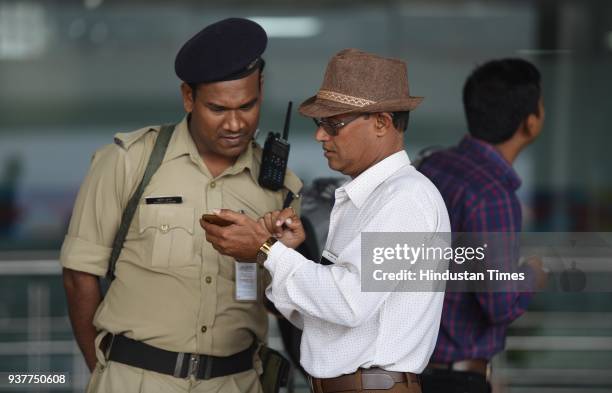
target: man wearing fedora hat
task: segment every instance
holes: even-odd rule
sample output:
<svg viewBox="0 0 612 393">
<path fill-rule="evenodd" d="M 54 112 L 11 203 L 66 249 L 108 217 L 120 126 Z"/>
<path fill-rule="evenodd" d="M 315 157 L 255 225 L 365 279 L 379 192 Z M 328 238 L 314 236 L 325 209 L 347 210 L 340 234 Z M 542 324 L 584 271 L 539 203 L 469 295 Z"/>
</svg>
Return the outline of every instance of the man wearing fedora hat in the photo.
<svg viewBox="0 0 612 393">
<path fill-rule="evenodd" d="M 235 224 L 224 228 L 202 222 L 207 238 L 219 252 L 244 260 L 256 260 L 272 274 L 272 283 L 265 292 L 280 312 L 303 331 L 300 363 L 311 376 L 312 389 L 316 392 L 345 392 L 384 389 L 390 392 L 421 392 L 417 375 L 424 369 L 434 348 L 441 312 L 443 292 L 361 292 L 361 232 L 446 232 L 450 230 L 448 215 L 441 196 L 431 182 L 413 168 L 404 149 L 403 138 L 409 114 L 423 99 L 409 95 L 406 64 L 402 61 L 383 57 L 349 48 L 336 54 L 328 64 L 323 83 L 317 94 L 304 102 L 299 109 L 302 114 L 313 119 L 316 125 L 315 139 L 320 143 L 331 168 L 352 178 L 336 191 L 327 241 L 321 265 L 309 260 L 293 250 L 306 238 L 299 217 L 290 209 L 268 213 L 257 222 L 231 211 L 221 210 L 216 213 Z"/>
</svg>

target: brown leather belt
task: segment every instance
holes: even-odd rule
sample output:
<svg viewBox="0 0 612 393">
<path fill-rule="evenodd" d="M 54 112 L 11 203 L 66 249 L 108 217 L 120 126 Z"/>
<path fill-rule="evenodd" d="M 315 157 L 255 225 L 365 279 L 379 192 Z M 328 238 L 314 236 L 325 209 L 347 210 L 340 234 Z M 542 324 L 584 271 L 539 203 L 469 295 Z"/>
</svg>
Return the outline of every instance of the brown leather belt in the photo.
<svg viewBox="0 0 612 393">
<path fill-rule="evenodd" d="M 311 388 L 314 393 L 331 393 L 345 391 L 376 390 L 386 390 L 390 389 L 397 383 L 405 383 L 416 386 L 414 392 L 420 392 L 420 384 L 418 376 L 415 374 L 407 372 L 406 373 L 389 371 L 379 368 L 372 368 L 368 369 L 359 369 L 355 372 L 351 374 L 347 374 L 333 378 L 310 378 Z"/>
<path fill-rule="evenodd" d="M 487 370 L 488 362 L 483 359 L 467 359 L 451 363 L 429 363 L 428 367 L 435 369 L 442 369 L 456 371 L 468 372 L 472 372 L 487 376 Z"/>
</svg>

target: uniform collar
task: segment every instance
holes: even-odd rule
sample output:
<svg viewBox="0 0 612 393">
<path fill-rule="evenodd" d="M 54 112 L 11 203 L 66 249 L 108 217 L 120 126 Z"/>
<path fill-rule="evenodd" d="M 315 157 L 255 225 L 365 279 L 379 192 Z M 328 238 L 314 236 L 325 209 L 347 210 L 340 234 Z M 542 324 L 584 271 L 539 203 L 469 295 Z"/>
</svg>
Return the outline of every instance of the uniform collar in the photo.
<svg viewBox="0 0 612 393">
<path fill-rule="evenodd" d="M 187 115 L 176 125 L 165 155 L 163 161 L 165 163 L 183 155 L 198 156 L 197 148 L 189 132 L 187 120 Z"/>
<path fill-rule="evenodd" d="M 381 161 L 369 168 L 344 186 L 336 190 L 336 197 L 346 193 L 357 208 L 360 208 L 373 191 L 399 169 L 410 164 L 410 160 L 406 152 L 402 150 L 387 157 Z"/>
<path fill-rule="evenodd" d="M 226 175 L 235 175 L 240 173 L 244 171 L 248 171 L 254 182 L 257 183 L 257 172 L 256 168 L 260 167 L 255 157 L 254 150 L 255 141 L 251 141 L 248 145 L 246 151 L 239 156 L 235 163 L 224 171 L 221 176 Z"/>
<path fill-rule="evenodd" d="M 184 155 L 189 155 L 193 162 L 197 165 L 205 168 L 207 173 L 209 172 L 202 160 L 200 156 L 194 141 L 189 131 L 187 116 L 186 116 L 177 124 L 163 160 L 164 163 L 172 160 Z M 242 172 L 248 170 L 254 181 L 257 181 L 255 168 L 259 166 L 254 153 L 254 142 L 248 144 L 247 150 L 242 154 L 238 158 L 234 164 L 226 169 L 219 177 L 226 175 L 234 175 Z"/>
</svg>

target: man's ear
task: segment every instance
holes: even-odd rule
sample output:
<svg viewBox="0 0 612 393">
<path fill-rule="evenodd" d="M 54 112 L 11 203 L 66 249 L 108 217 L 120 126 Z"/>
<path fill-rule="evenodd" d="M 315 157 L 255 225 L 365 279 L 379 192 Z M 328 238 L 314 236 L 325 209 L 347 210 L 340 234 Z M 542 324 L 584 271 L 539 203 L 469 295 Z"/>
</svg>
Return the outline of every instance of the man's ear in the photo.
<svg viewBox="0 0 612 393">
<path fill-rule="evenodd" d="M 183 82 L 180 87 L 183 103 L 184 109 L 187 113 L 191 113 L 193 110 L 194 103 L 193 96 L 193 91 L 192 89 L 187 83 Z"/>
<path fill-rule="evenodd" d="M 386 134 L 389 130 L 393 128 L 393 120 L 391 114 L 387 112 L 383 112 L 376 114 L 375 124 L 376 134 L 378 136 L 382 136 Z"/>
<path fill-rule="evenodd" d="M 541 118 L 537 115 L 532 113 L 528 115 L 524 122 L 524 131 L 528 139 L 533 139 L 538 136 L 541 129 Z"/>
<path fill-rule="evenodd" d="M 264 75 L 260 70 L 259 81 L 260 98 L 260 102 L 263 97 L 264 89 Z"/>
</svg>

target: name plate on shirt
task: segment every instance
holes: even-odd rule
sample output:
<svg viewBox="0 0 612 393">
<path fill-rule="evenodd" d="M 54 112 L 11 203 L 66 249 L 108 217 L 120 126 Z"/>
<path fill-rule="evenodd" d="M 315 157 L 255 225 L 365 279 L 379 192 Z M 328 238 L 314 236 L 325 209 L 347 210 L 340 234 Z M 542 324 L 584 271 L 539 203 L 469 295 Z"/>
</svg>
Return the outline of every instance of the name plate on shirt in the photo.
<svg viewBox="0 0 612 393">
<path fill-rule="evenodd" d="M 320 264 L 324 265 L 328 265 L 335 264 L 337 260 L 337 256 L 327 250 L 323 250 L 321 259 Z"/>
<path fill-rule="evenodd" d="M 145 203 L 148 204 L 179 204 L 183 203 L 182 196 L 152 196 L 150 197 L 145 197 Z"/>
<path fill-rule="evenodd" d="M 235 260 L 235 300 L 248 302 L 253 301 L 257 301 L 257 270 L 258 266 L 257 263 L 241 262 Z"/>
</svg>

